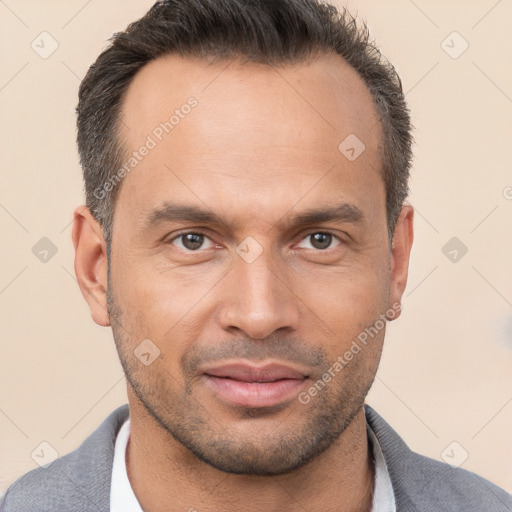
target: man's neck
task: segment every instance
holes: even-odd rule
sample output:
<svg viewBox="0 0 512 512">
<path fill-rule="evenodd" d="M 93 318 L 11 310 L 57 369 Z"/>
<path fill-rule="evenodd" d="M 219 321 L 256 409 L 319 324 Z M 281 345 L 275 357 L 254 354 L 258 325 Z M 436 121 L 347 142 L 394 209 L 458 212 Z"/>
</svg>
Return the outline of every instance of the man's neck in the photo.
<svg viewBox="0 0 512 512">
<path fill-rule="evenodd" d="M 351 511 L 366 512 L 371 510 L 375 473 L 367 438 L 366 421 L 363 407 L 357 414 L 342 435 L 326 450 L 312 461 L 290 473 L 276 476 L 253 476 L 229 474 L 216 469 L 203 462 L 177 441 L 144 411 L 130 409 L 130 436 L 126 452 L 126 466 L 131 485 L 143 509 L 148 512 L 175 510 L 206 512 L 221 510 L 227 512 L 259 512 L 273 510 L 288 512 L 299 510 L 321 510 L 325 512 Z"/>
</svg>

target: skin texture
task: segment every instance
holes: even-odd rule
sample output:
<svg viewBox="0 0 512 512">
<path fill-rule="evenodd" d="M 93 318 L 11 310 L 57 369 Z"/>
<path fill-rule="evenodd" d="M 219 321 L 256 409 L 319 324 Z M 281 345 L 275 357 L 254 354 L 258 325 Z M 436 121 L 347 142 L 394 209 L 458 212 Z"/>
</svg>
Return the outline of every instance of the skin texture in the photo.
<svg viewBox="0 0 512 512">
<path fill-rule="evenodd" d="M 348 350 L 357 336 L 399 303 L 405 287 L 412 239 L 413 207 L 404 205 L 396 226 L 391 251 L 387 234 L 384 182 L 380 173 L 381 127 L 369 93 L 360 77 L 337 55 L 323 55 L 310 62 L 279 67 L 240 61 L 209 62 L 166 56 L 149 63 L 136 76 L 124 97 L 120 135 L 128 154 L 140 147 L 157 126 L 194 96 L 198 103 L 123 179 L 115 209 L 109 283 L 106 247 L 101 228 L 84 206 L 75 209 L 73 236 L 76 254 L 74 269 L 95 323 L 111 327 L 126 377 L 132 429 L 126 455 L 129 479 L 143 510 L 251 511 L 334 510 L 370 510 L 374 471 L 368 448 L 363 403 L 377 371 L 385 333 L 384 327 L 305 405 L 295 395 L 272 407 L 242 407 L 220 398 L 205 381 L 205 366 L 238 361 L 287 364 L 307 375 L 299 391 L 307 391 Z M 168 201 L 196 207 L 218 214 L 222 222 L 167 220 L 148 225 L 149 215 Z M 297 213 L 342 204 L 360 216 L 290 225 Z M 350 162 L 337 147 L 351 133 L 365 144 L 365 152 Z M 147 338 L 161 351 L 152 364 L 144 365 L 133 352 Z M 249 247 L 253 262 L 241 257 L 240 248 Z M 191 243 L 178 234 L 203 233 Z"/>
</svg>

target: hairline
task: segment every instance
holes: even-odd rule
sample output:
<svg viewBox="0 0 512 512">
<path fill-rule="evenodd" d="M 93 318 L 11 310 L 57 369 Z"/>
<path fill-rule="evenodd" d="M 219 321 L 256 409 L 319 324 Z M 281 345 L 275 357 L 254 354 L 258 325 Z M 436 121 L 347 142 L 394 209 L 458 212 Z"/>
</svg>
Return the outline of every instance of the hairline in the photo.
<svg viewBox="0 0 512 512">
<path fill-rule="evenodd" d="M 218 56 L 211 60 L 197 54 L 184 55 L 177 51 L 168 51 L 149 60 L 142 65 L 129 80 L 121 93 L 111 137 L 113 154 L 117 154 L 114 169 L 128 158 L 129 150 L 126 135 L 122 130 L 122 117 L 126 102 L 126 96 L 136 77 L 150 64 L 171 56 L 179 56 L 190 61 L 212 62 L 214 60 L 219 63 L 228 62 L 239 62 L 243 64 L 261 64 L 274 68 L 273 64 L 259 60 L 255 62 L 242 53 L 231 56 Z M 380 133 L 377 149 L 377 155 L 380 165 L 377 171 L 385 187 L 385 204 L 386 222 L 388 229 L 388 238 L 391 245 L 394 229 L 398 215 L 394 219 L 390 219 L 388 213 L 388 194 L 385 173 L 386 157 L 385 153 L 388 134 L 385 125 L 385 120 L 379 109 L 372 90 L 356 68 L 341 55 L 337 52 L 319 47 L 314 47 L 309 54 L 287 60 L 280 63 L 276 67 L 281 69 L 290 66 L 306 65 L 319 60 L 325 56 L 335 55 L 355 72 L 370 95 L 372 106 L 377 116 Z M 124 177 L 109 196 L 109 202 L 110 208 L 106 209 L 107 217 L 103 228 L 107 247 L 112 243 L 114 219 L 118 196 L 124 183 Z"/>
</svg>

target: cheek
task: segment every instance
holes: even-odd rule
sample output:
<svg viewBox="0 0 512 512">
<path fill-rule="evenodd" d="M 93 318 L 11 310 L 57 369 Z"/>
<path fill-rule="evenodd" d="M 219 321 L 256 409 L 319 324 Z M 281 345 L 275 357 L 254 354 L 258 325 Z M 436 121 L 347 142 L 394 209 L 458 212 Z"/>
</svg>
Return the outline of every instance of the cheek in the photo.
<svg viewBox="0 0 512 512">
<path fill-rule="evenodd" d="M 375 263 L 366 265 L 350 266 L 343 268 L 333 268 L 320 272 L 314 272 L 304 273 L 296 284 L 297 296 L 309 305 L 315 306 L 315 311 L 322 317 L 330 317 L 331 320 L 353 318 L 352 324 L 357 319 L 371 319 L 375 314 L 379 314 L 387 309 L 387 300 L 389 284 L 389 277 L 387 273 L 381 270 L 383 265 Z"/>
<path fill-rule="evenodd" d="M 306 329 L 312 334 L 322 332 L 330 357 L 334 360 L 351 348 L 353 340 L 358 340 L 365 353 L 369 356 L 368 349 L 378 354 L 385 329 L 381 317 L 388 309 L 388 288 L 389 278 L 387 273 L 377 270 L 383 266 L 376 263 L 357 269 L 352 267 L 304 276 L 297 294 L 307 307 L 305 313 L 309 319 Z M 369 336 L 366 329 L 370 330 L 375 336 Z M 378 321 L 377 332 L 372 328 Z M 364 341 L 368 341 L 368 345 L 364 345 Z"/>
<path fill-rule="evenodd" d="M 217 272 L 202 273 L 201 275 L 184 274 L 176 270 L 160 269 L 147 264 L 130 266 L 128 261 L 116 276 L 114 287 L 126 320 L 130 325 L 130 338 L 133 333 L 153 340 L 163 351 L 168 343 L 172 342 L 173 350 L 180 351 L 180 345 L 185 345 L 190 336 L 196 337 L 203 321 L 209 317 L 210 311 L 205 310 L 215 294 L 215 284 L 222 275 Z"/>
</svg>

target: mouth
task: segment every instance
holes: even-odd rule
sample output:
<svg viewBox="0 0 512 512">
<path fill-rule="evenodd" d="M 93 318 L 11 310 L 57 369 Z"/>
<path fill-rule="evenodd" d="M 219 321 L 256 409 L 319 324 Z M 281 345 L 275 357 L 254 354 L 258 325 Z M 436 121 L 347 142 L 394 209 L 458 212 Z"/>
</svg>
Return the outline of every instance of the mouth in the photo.
<svg viewBox="0 0 512 512">
<path fill-rule="evenodd" d="M 268 364 L 263 366 L 241 363 L 236 363 L 206 369 L 203 373 L 205 382 L 217 397 L 234 405 L 252 408 L 267 407 L 274 406 L 295 398 L 309 377 L 306 373 L 286 365 L 276 364 Z"/>
</svg>

